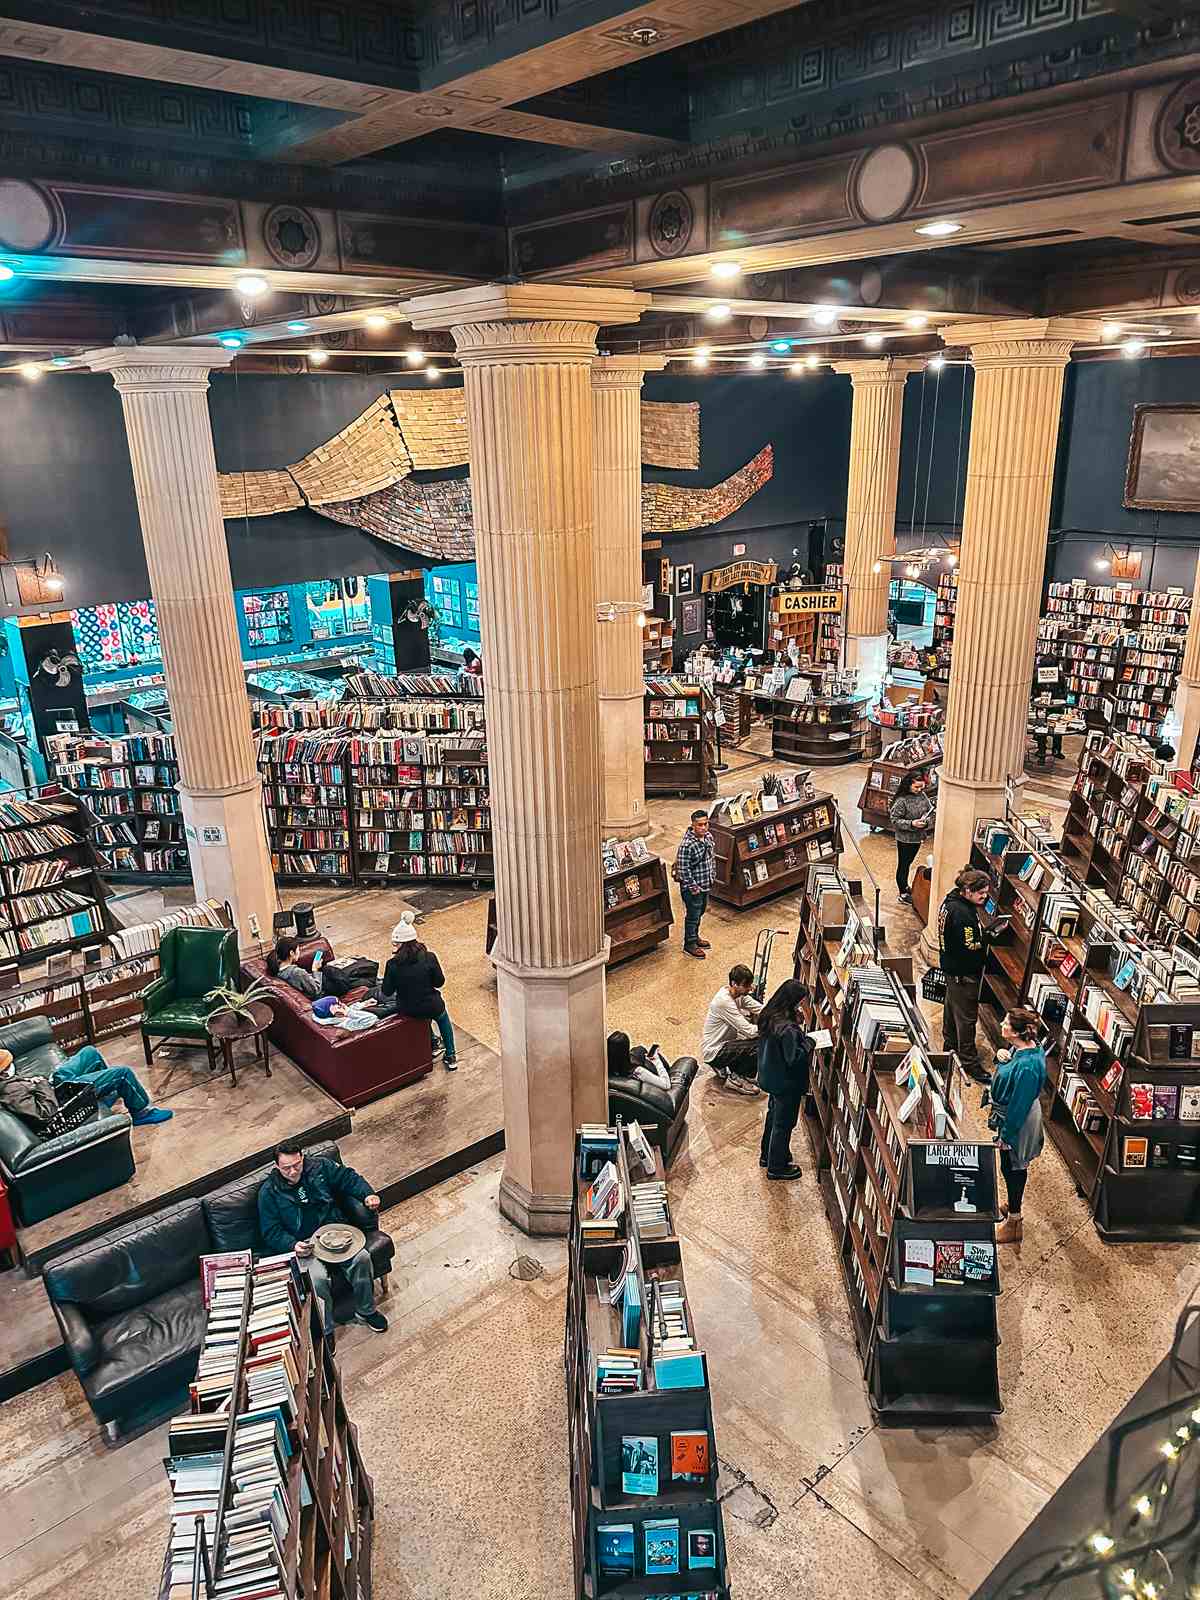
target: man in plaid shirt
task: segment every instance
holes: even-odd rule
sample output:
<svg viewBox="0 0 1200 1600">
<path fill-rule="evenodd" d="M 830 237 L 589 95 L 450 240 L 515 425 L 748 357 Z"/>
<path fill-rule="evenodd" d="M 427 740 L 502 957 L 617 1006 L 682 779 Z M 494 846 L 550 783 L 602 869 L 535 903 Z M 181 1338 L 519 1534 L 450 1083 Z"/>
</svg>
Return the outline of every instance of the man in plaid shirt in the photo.
<svg viewBox="0 0 1200 1600">
<path fill-rule="evenodd" d="M 707 907 L 708 893 L 715 881 L 716 871 L 714 842 L 709 833 L 709 818 L 703 809 L 692 813 L 690 825 L 678 847 L 675 864 L 675 876 L 680 885 L 685 911 L 683 946 L 685 953 L 699 959 L 705 959 L 705 951 L 711 947 L 710 943 L 700 938 L 701 919 Z"/>
</svg>

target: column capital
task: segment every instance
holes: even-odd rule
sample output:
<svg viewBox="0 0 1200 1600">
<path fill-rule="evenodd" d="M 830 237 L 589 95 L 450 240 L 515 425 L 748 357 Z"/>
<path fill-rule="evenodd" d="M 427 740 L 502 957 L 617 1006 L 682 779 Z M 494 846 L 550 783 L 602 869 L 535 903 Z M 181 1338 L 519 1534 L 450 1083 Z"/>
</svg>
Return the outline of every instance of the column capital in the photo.
<svg viewBox="0 0 1200 1600">
<path fill-rule="evenodd" d="M 94 372 L 110 372 L 118 390 L 125 392 L 166 392 L 184 390 L 207 390 L 210 370 L 229 367 L 238 352 L 221 348 L 190 346 L 130 346 L 112 347 L 85 352 L 80 359 Z"/>
<path fill-rule="evenodd" d="M 511 323 L 592 324 L 594 329 L 602 325 L 636 323 L 652 301 L 649 294 L 614 288 L 518 282 L 484 284 L 462 289 L 415 297 L 404 304 L 403 310 L 415 331 L 451 328 L 458 340 L 458 329 L 474 325 L 491 325 Z"/>
<path fill-rule="evenodd" d="M 632 354 L 615 356 L 598 356 L 592 366 L 592 387 L 640 389 L 645 372 L 663 372 L 671 358 L 666 355 L 649 354 L 643 355 Z"/>
<path fill-rule="evenodd" d="M 972 365 L 976 367 L 1063 366 L 1069 361 L 1073 346 L 1082 343 L 1102 343 L 1101 321 L 1087 318 L 1050 317 L 1031 319 L 991 319 L 950 325 L 939 330 L 946 346 L 969 346 Z"/>
<path fill-rule="evenodd" d="M 832 361 L 831 365 L 836 373 L 850 376 L 854 386 L 897 384 L 902 385 L 909 374 L 922 370 L 927 363 L 925 358 L 887 356 L 880 358 L 850 358 Z"/>
</svg>

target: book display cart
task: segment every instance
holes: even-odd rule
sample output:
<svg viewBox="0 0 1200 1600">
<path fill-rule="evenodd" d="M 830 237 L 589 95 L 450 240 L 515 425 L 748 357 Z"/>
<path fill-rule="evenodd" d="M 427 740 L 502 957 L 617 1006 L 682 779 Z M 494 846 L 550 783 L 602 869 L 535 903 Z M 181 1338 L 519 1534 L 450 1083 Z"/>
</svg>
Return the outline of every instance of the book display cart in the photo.
<svg viewBox="0 0 1200 1600">
<path fill-rule="evenodd" d="M 643 675 L 671 674 L 673 667 L 674 626 L 673 621 L 648 614 L 642 628 Z"/>
<path fill-rule="evenodd" d="M 117 738 L 72 734 L 52 735 L 46 742 L 53 778 L 66 789 L 81 795 L 99 821 L 92 837 L 105 875 L 112 882 L 166 884 L 190 882 L 190 867 L 177 788 L 178 768 L 173 735 L 146 733 Z"/>
<path fill-rule="evenodd" d="M 753 723 L 753 701 L 751 696 L 740 688 L 728 687 L 717 687 L 716 694 L 724 719 L 721 730 L 723 742 L 727 745 L 738 745 L 749 736 Z"/>
<path fill-rule="evenodd" d="M 0 798 L 0 957 L 26 964 L 57 953 L 97 944 L 113 925 L 90 836 L 92 820 L 84 807 L 73 798 L 12 799 Z"/>
<path fill-rule="evenodd" d="M 575 1596 L 577 1600 L 654 1600 L 671 1595 L 727 1600 L 731 1593 L 718 1484 L 719 1471 L 707 1361 L 697 1339 L 681 1258 L 666 1200 L 662 1157 L 620 1123 L 617 1129 L 583 1127 L 576 1139 L 564 1353 L 567 1389 Z"/>
<path fill-rule="evenodd" d="M 798 702 L 776 697 L 772 704 L 772 757 L 805 765 L 836 765 L 874 759 L 882 751 L 881 729 L 868 716 L 872 700 L 867 696 L 841 696 L 834 698 L 819 696 Z"/>
<path fill-rule="evenodd" d="M 644 723 L 645 757 L 645 791 L 648 796 L 666 795 L 712 797 L 717 793 L 715 704 L 711 693 L 700 684 L 668 677 L 647 677 L 645 684 Z"/>
<path fill-rule="evenodd" d="M 858 885 L 830 866 L 814 867 L 806 884 L 795 954 L 795 974 L 810 987 L 810 1029 L 828 1030 L 832 1044 L 814 1052 L 806 1123 L 826 1212 L 833 1230 L 869 1399 L 879 1421 L 908 1426 L 938 1420 L 967 1426 L 1000 1413 L 996 1300 L 1000 1290 L 996 1259 L 997 1177 L 994 1145 L 960 1139 L 955 1119 L 962 1111 L 957 1058 L 931 1053 L 925 1024 L 910 992 L 911 960 L 886 955 L 880 931 L 872 925 Z"/>
<path fill-rule="evenodd" d="M 940 734 L 918 734 L 892 743 L 884 754 L 873 761 L 858 800 L 858 805 L 863 822 L 873 831 L 893 831 L 888 809 L 904 778 L 920 771 L 936 786 L 936 775 L 942 761 L 942 738 Z"/>
<path fill-rule="evenodd" d="M 716 852 L 716 880 L 710 892 L 712 899 L 742 908 L 801 885 L 812 862 L 836 861 L 843 847 L 836 799 L 829 793 L 813 791 L 810 783 L 789 774 L 764 778 L 764 793 L 749 792 L 723 800 L 710 814 L 710 828 Z"/>
<path fill-rule="evenodd" d="M 195 1379 L 189 1386 L 190 1410 L 170 1423 L 166 1472 L 172 1488 L 172 1532 L 163 1566 L 159 1600 L 186 1595 L 235 1600 L 271 1593 L 293 1600 L 370 1600 L 374 1499 L 330 1344 L 323 1335 L 318 1301 L 307 1280 L 288 1257 L 264 1258 L 251 1266 L 248 1251 L 202 1259 L 209 1289 L 208 1320 Z"/>
<path fill-rule="evenodd" d="M 604 924 L 610 943 L 607 967 L 612 967 L 655 948 L 668 938 L 674 920 L 666 868 L 661 858 L 649 852 L 644 839 L 627 841 L 607 840 L 602 847 L 603 894 L 605 903 Z"/>
</svg>

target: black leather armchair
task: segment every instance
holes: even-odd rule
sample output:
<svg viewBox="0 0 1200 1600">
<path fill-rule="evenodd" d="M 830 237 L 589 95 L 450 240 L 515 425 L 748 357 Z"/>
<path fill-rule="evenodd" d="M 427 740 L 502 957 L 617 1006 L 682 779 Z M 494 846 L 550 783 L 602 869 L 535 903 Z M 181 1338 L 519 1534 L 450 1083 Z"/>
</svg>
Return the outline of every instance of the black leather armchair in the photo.
<svg viewBox="0 0 1200 1600">
<path fill-rule="evenodd" d="M 265 1166 L 200 1199 L 185 1201 L 115 1230 L 51 1261 L 42 1277 L 71 1362 L 96 1417 L 113 1440 L 124 1423 L 178 1405 L 195 1370 L 206 1321 L 199 1272 L 199 1257 L 212 1251 L 261 1247 L 257 1229 L 257 1192 L 269 1169 Z M 376 1276 L 386 1286 L 395 1247 L 390 1237 L 379 1230 L 374 1215 L 357 1205 L 350 1218 L 364 1229 Z M 348 1291 L 335 1303 L 339 1320 L 353 1313 Z M 341 1159 L 336 1145 L 325 1144 L 309 1152 Z"/>
<path fill-rule="evenodd" d="M 684 1134 L 691 1085 L 699 1070 L 698 1060 L 689 1056 L 679 1058 L 670 1065 L 671 1088 L 667 1089 L 640 1082 L 632 1074 L 631 1053 L 628 1037 L 622 1033 L 613 1033 L 608 1038 L 608 1114 L 611 1125 L 619 1115 L 626 1122 L 636 1120 L 646 1133 L 649 1142 L 661 1150 L 664 1164 L 668 1167 Z"/>
<path fill-rule="evenodd" d="M 83 1125 L 53 1139 L 42 1139 L 20 1117 L 0 1108 L 0 1169 L 12 1200 L 15 1219 L 20 1226 L 31 1225 L 128 1181 L 135 1172 L 130 1138 L 131 1118 L 124 1109 L 101 1109 Z M 13 1054 L 17 1075 L 48 1077 L 67 1058 L 54 1039 L 51 1023 L 40 1015 L 0 1027 L 0 1046 Z"/>
</svg>

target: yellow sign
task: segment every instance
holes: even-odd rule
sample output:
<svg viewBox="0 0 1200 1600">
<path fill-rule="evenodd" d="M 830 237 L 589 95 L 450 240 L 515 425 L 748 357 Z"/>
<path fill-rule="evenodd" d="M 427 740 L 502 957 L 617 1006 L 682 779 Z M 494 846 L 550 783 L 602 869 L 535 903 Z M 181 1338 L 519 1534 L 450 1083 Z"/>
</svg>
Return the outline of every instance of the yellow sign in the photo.
<svg viewBox="0 0 1200 1600">
<path fill-rule="evenodd" d="M 825 588 L 816 588 L 796 591 L 783 591 L 776 598 L 776 611 L 779 616 L 796 615 L 839 614 L 843 608 L 843 594 L 841 589 Z"/>
<path fill-rule="evenodd" d="M 742 560 L 718 569 L 712 569 L 703 573 L 701 579 L 701 592 L 714 593 L 739 585 L 768 585 L 776 581 L 777 569 L 775 562 L 762 563 L 749 560 Z"/>
</svg>

